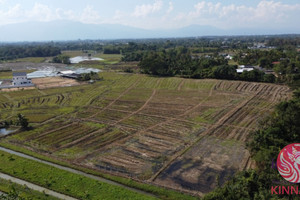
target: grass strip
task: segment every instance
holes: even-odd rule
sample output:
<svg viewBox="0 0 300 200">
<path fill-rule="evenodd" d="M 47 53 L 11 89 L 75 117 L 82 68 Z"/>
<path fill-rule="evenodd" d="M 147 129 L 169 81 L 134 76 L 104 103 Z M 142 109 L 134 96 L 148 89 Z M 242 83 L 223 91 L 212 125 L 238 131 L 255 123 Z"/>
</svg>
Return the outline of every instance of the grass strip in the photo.
<svg viewBox="0 0 300 200">
<path fill-rule="evenodd" d="M 22 199 L 31 200 L 59 200 L 59 199 L 50 195 L 33 190 L 25 186 L 14 183 L 11 182 L 0 178 L 0 191 L 4 192 L 4 193 L 12 195 L 14 197 L 18 197 Z M 0 194 L 0 198 L 1 200 L 1 196 Z"/>
<path fill-rule="evenodd" d="M 93 199 L 97 200 L 102 199 L 135 199 L 139 200 L 146 199 L 155 199 L 154 197 L 148 196 L 131 191 L 123 188 L 119 186 L 116 186 L 105 183 L 80 175 L 75 174 L 41 163 L 20 157 L 1 151 L 0 152 L 0 164 L 1 162 L 0 171 L 2 172 L 21 179 L 31 182 L 46 188 L 65 194 L 72 196 L 79 199 Z"/>
</svg>

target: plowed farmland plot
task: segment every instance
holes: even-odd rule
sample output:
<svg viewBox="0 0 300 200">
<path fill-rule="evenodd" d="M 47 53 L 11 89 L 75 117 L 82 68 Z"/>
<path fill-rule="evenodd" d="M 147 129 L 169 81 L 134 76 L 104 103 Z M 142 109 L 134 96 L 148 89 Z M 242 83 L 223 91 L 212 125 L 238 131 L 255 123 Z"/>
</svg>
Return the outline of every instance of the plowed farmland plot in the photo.
<svg viewBox="0 0 300 200">
<path fill-rule="evenodd" d="M 46 154 L 58 159 L 64 159 L 75 164 L 86 167 L 160 185 L 178 190 L 201 195 L 210 191 L 219 184 L 222 184 L 237 171 L 254 166 L 245 147 L 245 143 L 249 138 L 249 134 L 259 126 L 259 122 L 268 114 L 279 101 L 289 99 L 291 95 L 288 87 L 273 84 L 255 83 L 236 81 L 210 80 L 197 80 L 174 78 L 160 78 L 129 74 L 102 73 L 104 80 L 91 85 L 81 85 L 74 87 L 26 91 L 19 91 L 8 93 L 0 93 L 1 120 L 10 119 L 17 113 L 24 113 L 34 125 L 34 129 L 29 131 L 16 133 L 1 139 L 0 143 L 7 143 L 24 147 L 30 150 Z"/>
</svg>

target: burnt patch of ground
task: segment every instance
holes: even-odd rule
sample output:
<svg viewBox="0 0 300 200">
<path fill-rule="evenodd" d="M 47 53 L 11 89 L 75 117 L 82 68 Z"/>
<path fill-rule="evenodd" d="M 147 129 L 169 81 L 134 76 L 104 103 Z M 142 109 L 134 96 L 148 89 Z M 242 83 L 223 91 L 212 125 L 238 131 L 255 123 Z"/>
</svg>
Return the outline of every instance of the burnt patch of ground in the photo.
<svg viewBox="0 0 300 200">
<path fill-rule="evenodd" d="M 167 185 L 175 189 L 193 191 L 203 193 L 211 192 L 217 185 L 222 185 L 238 171 L 242 169 L 246 164 L 250 155 L 242 144 L 235 141 L 223 140 L 213 137 L 205 137 L 195 145 L 187 152 L 183 155 L 179 157 L 165 170 L 159 175 L 155 181 L 155 183 L 162 185 Z"/>
</svg>

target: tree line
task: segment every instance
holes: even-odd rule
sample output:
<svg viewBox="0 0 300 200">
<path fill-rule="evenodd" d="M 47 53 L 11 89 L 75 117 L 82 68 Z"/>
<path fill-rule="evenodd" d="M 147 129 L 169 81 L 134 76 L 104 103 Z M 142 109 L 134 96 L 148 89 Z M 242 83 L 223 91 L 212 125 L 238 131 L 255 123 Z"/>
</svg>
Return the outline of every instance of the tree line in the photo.
<svg viewBox="0 0 300 200">
<path fill-rule="evenodd" d="M 10 60 L 19 58 L 32 57 L 42 57 L 55 56 L 61 53 L 60 49 L 58 47 L 48 46 L 50 45 L 34 46 L 25 46 L 9 45 L 7 46 L 0 46 L 0 61 Z"/>
<path fill-rule="evenodd" d="M 193 56 L 188 48 L 182 47 L 178 48 L 173 49 L 158 51 L 151 51 L 144 53 L 144 54 L 139 64 L 142 73 L 159 76 L 178 76 L 188 78 L 212 78 L 232 80 L 243 80 L 247 81 L 268 82 L 275 82 L 275 76 L 272 74 L 266 74 L 261 71 L 256 69 L 252 71 L 245 71 L 239 75 L 236 70 L 238 66 L 234 65 L 229 65 L 227 60 L 222 56 L 210 57 L 201 57 Z"/>
</svg>

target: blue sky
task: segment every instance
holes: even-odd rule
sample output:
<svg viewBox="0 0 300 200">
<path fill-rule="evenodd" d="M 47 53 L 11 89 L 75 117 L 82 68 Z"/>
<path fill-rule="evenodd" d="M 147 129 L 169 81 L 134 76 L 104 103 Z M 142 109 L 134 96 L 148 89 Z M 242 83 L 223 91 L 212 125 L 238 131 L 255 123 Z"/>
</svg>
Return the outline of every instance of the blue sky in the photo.
<svg viewBox="0 0 300 200">
<path fill-rule="evenodd" d="M 259 28 L 279 28 L 293 30 L 299 30 L 300 8 L 300 0 L 294 0 L 228 0 L 224 1 L 216 0 L 198 1 L 200 0 L 189 0 L 185 1 L 181 0 L 113 0 L 109 1 L 105 0 L 72 0 L 25 0 L 0 0 L 0 25 L 31 21 L 71 20 L 91 24 L 119 24 L 148 29 L 163 29 L 180 28 L 194 24 L 203 25 L 208 25 L 223 29 Z"/>
</svg>

